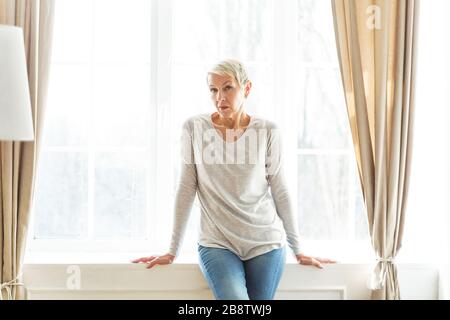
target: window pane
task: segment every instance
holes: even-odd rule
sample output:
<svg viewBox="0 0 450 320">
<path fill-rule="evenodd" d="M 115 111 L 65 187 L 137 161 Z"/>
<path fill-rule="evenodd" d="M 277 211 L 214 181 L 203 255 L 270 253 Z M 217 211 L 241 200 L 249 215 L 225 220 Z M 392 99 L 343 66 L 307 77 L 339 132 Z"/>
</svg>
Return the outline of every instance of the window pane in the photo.
<svg viewBox="0 0 450 320">
<path fill-rule="evenodd" d="M 147 65 L 126 66 L 112 65 L 103 65 L 95 67 L 93 92 L 94 94 L 94 126 L 96 143 L 100 146 L 143 146 L 147 145 L 150 137 L 149 133 L 150 75 Z"/>
<path fill-rule="evenodd" d="M 226 56 L 231 56 L 238 57 L 242 60 L 259 61 L 268 61 L 272 58 L 273 46 L 273 4 L 273 0 L 249 0 L 245 1 L 237 0 L 229 0 L 225 1 L 219 1 L 221 17 L 223 21 L 222 33 L 220 38 L 221 52 Z"/>
<path fill-rule="evenodd" d="M 180 62 L 199 62 L 214 59 L 219 55 L 219 26 L 220 16 L 219 12 L 218 1 L 204 0 L 191 1 L 181 0 L 173 0 L 174 8 L 172 21 L 173 29 L 173 56 L 175 61 Z"/>
<path fill-rule="evenodd" d="M 174 129 L 178 130 L 181 126 L 184 120 L 193 115 L 204 112 L 214 112 L 214 108 L 215 108 L 210 99 L 209 89 L 207 85 L 207 80 L 206 67 L 202 65 L 172 65 L 172 72 L 171 95 L 171 102 L 173 107 L 174 113 L 172 124 L 174 125 Z"/>
<path fill-rule="evenodd" d="M 350 148 L 351 138 L 345 102 L 342 92 L 342 87 L 338 70 L 334 69 L 306 68 L 299 72 L 301 79 L 301 90 L 303 97 L 298 106 L 299 110 L 299 125 L 298 148 Z"/>
<path fill-rule="evenodd" d="M 323 156 L 309 155 L 300 155 L 298 161 L 298 199 L 299 221 L 300 232 L 305 238 L 312 239 L 330 240 L 335 239 L 352 239 L 354 232 L 354 224 L 350 223 L 354 217 L 354 212 L 350 212 L 349 203 L 349 181 L 353 182 L 349 175 L 348 156 L 339 156 L 327 155 Z"/>
<path fill-rule="evenodd" d="M 273 12 L 272 8 L 273 0 L 249 0 L 245 1 L 237 0 L 218 1 L 202 0 L 192 1 L 174 0 L 173 29 L 173 55 L 176 62 L 203 61 L 216 61 L 220 56 L 231 57 L 236 57 L 242 60 L 257 61 L 271 61 L 273 48 Z"/>
<path fill-rule="evenodd" d="M 95 217 L 94 221 L 95 229 L 95 237 L 100 238 L 142 238 L 145 236 L 147 204 L 146 201 L 147 189 L 146 185 L 147 169 L 145 165 L 145 159 L 150 156 L 144 152 L 126 153 L 122 152 L 120 153 L 97 153 L 96 157 L 95 174 Z"/>
<path fill-rule="evenodd" d="M 251 92 L 246 103 L 246 109 L 249 114 L 258 115 L 267 119 L 275 119 L 275 115 L 280 112 L 279 108 L 283 107 L 275 102 L 274 95 L 275 84 L 274 83 L 274 69 L 273 64 L 266 63 L 248 64 L 246 65 L 249 77 L 252 82 L 252 87 Z"/>
<path fill-rule="evenodd" d="M 60 239 L 64 238 L 79 239 L 86 237 L 87 233 L 87 187 L 88 183 L 87 174 L 87 155 L 84 153 L 70 152 L 42 152 L 40 156 L 38 176 L 36 188 L 35 223 L 35 238 L 40 239 L 56 238 Z"/>
<path fill-rule="evenodd" d="M 356 233 L 355 235 L 356 239 L 361 240 L 369 239 L 369 234 L 367 213 L 365 208 L 363 196 L 361 188 L 360 180 L 356 170 L 357 170 L 356 163 L 355 163 L 354 167 L 356 171 L 354 175 L 355 179 L 354 184 L 354 191 L 355 197 L 354 195 L 355 207 L 355 229 Z"/>
<path fill-rule="evenodd" d="M 91 98 L 91 93 L 90 70 L 88 66 L 80 65 L 54 64 L 51 69 L 49 88 L 49 95 L 44 130 L 45 135 L 44 142 L 46 146 L 83 146 L 87 145 L 88 137 L 88 123 Z"/>
<path fill-rule="evenodd" d="M 299 26 L 297 37 L 298 35 L 299 52 L 301 61 L 306 62 L 331 63 L 338 65 L 332 14 L 331 1 L 327 0 L 297 0 L 298 9 L 297 13 Z"/>
<path fill-rule="evenodd" d="M 84 63 L 90 61 L 92 49 L 92 0 L 61 0 L 55 2 L 55 17 L 53 33 L 52 52 L 52 62 L 71 62 Z"/>
<path fill-rule="evenodd" d="M 95 62 L 150 62 L 150 44 L 151 38 L 150 19 L 151 1 L 147 0 L 95 0 L 94 39 Z"/>
</svg>

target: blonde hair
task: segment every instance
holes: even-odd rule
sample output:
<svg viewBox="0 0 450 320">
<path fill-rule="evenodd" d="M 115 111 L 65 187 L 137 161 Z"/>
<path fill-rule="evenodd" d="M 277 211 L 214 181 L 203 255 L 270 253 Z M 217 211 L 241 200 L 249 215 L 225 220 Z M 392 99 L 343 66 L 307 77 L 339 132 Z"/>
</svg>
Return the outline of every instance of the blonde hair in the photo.
<svg viewBox="0 0 450 320">
<path fill-rule="evenodd" d="M 233 59 L 226 59 L 214 65 L 207 73 L 207 75 L 212 74 L 223 76 L 229 76 L 236 80 L 240 90 L 243 90 L 249 81 L 248 74 L 245 67 L 240 61 Z M 237 115 L 234 129 L 241 129 L 246 127 L 241 125 L 240 123 L 242 114 L 244 110 L 242 109 L 238 111 Z"/>
<path fill-rule="evenodd" d="M 232 59 L 227 59 L 218 63 L 211 68 L 208 72 L 208 74 L 215 74 L 223 76 L 229 76 L 235 79 L 241 89 L 247 84 L 249 80 L 247 72 L 244 66 L 240 61 Z"/>
</svg>

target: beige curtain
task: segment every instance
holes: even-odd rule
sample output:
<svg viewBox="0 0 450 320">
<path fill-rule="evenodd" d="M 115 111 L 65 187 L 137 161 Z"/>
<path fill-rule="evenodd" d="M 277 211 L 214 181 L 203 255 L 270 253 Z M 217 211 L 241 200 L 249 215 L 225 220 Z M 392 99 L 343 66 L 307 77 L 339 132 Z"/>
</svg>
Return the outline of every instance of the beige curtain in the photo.
<svg viewBox="0 0 450 320">
<path fill-rule="evenodd" d="M 371 279 L 372 299 L 400 299 L 397 270 L 394 260 L 401 246 L 404 225 L 411 157 L 414 95 L 414 87 L 418 8 L 418 0 L 332 0 L 333 15 L 338 55 L 353 141 L 368 218 L 368 222 L 373 248 L 379 258 Z"/>
<path fill-rule="evenodd" d="M 30 210 L 33 197 L 37 158 L 40 145 L 48 81 L 54 9 L 54 0 L 0 0 L 0 24 L 13 25 L 23 27 L 33 117 L 35 132 L 35 142 L 0 142 L 0 278 L 2 299 L 6 299 L 10 296 L 15 299 L 26 299 L 26 289 L 20 284 L 21 278 L 21 272 L 25 250 Z"/>
</svg>

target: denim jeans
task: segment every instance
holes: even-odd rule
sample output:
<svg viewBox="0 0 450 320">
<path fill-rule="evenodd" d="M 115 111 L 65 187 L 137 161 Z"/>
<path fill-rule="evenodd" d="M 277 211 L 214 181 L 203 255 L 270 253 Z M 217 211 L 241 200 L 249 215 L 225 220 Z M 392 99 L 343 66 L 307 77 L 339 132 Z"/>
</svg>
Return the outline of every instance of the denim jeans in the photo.
<svg viewBox="0 0 450 320">
<path fill-rule="evenodd" d="M 283 272 L 286 258 L 286 251 L 284 246 L 248 260 L 243 261 L 234 253 L 226 249 L 206 247 L 199 245 L 198 248 L 199 253 L 200 267 L 214 295 L 217 300 L 272 300 L 274 296 Z"/>
</svg>

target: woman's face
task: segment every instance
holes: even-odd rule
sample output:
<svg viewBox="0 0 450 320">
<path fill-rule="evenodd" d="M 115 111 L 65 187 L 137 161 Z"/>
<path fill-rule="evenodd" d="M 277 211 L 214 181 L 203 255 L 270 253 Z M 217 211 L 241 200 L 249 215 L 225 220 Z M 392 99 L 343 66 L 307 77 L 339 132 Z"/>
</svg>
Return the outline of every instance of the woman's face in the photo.
<svg viewBox="0 0 450 320">
<path fill-rule="evenodd" d="M 218 112 L 221 116 L 226 118 L 230 118 L 239 111 L 242 106 L 245 99 L 248 95 L 250 91 L 251 85 L 250 81 L 245 87 L 242 91 L 234 78 L 229 76 L 223 76 L 215 74 L 208 74 L 208 83 L 212 101 L 216 108 Z"/>
</svg>

